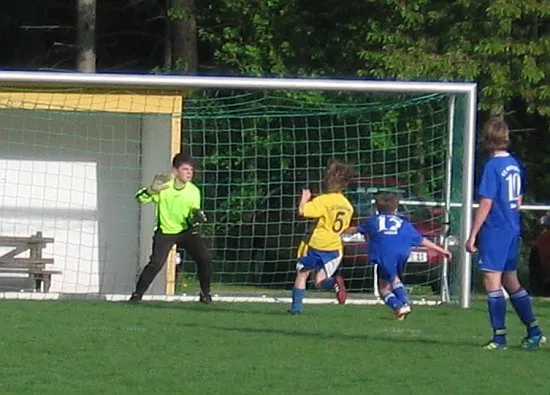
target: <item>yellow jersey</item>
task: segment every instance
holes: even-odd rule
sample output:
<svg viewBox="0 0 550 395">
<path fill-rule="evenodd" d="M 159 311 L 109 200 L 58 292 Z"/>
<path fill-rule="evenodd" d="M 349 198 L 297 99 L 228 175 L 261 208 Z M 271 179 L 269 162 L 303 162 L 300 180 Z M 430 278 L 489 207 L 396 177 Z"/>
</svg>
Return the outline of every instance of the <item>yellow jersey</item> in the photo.
<svg viewBox="0 0 550 395">
<path fill-rule="evenodd" d="M 341 235 L 350 225 L 354 210 L 352 205 L 346 197 L 341 193 L 327 193 L 318 196 L 305 204 L 303 208 L 305 218 L 316 218 L 317 222 L 307 242 L 307 245 L 318 250 L 329 251 L 342 250 L 342 246 Z"/>
</svg>

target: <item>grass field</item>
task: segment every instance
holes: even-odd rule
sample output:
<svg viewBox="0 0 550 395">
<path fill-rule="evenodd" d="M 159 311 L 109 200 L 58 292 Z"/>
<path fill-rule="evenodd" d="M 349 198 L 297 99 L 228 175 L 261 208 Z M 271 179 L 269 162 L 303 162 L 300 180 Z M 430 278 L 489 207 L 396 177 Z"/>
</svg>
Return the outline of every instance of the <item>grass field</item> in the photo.
<svg viewBox="0 0 550 395">
<path fill-rule="evenodd" d="M 302 316 L 287 316 L 285 304 L 215 304 L 208 306 L 196 304 L 143 303 L 136 306 L 119 303 L 83 301 L 2 301 L 0 307 L 1 353 L 0 394 L 333 394 L 548 394 L 550 347 L 533 352 L 522 351 L 516 346 L 523 334 L 523 329 L 514 315 L 509 314 L 509 350 L 488 353 L 478 347 L 490 337 L 484 302 L 477 302 L 468 311 L 453 306 L 417 307 L 409 319 L 403 322 L 393 322 L 386 307 L 308 305 Z M 536 305 L 541 325 L 550 329 L 550 302 L 538 301 Z"/>
</svg>

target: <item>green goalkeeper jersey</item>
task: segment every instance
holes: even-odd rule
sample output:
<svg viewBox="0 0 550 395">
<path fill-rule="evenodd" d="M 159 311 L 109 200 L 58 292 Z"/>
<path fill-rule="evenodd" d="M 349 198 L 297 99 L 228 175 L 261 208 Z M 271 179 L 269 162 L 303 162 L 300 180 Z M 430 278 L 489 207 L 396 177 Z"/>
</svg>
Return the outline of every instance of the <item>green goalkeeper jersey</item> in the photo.
<svg viewBox="0 0 550 395">
<path fill-rule="evenodd" d="M 136 194 L 137 200 L 141 203 L 156 203 L 156 214 L 157 222 L 156 229 L 160 229 L 163 234 L 177 234 L 189 228 L 188 219 L 190 212 L 193 208 L 201 209 L 201 197 L 199 188 L 191 182 L 187 182 L 184 188 L 178 189 L 174 188 L 174 179 L 166 184 L 170 186 L 155 194 L 149 194 L 146 187 L 139 189 Z"/>
</svg>

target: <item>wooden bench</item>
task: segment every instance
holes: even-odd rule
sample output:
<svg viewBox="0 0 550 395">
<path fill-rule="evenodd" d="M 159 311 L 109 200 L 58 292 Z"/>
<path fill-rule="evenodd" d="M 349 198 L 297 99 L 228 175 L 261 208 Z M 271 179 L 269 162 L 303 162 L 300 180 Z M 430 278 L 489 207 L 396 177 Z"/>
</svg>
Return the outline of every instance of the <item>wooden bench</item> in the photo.
<svg viewBox="0 0 550 395">
<path fill-rule="evenodd" d="M 24 288 L 39 292 L 49 292 L 51 285 L 51 275 L 62 274 L 62 271 L 56 270 L 38 269 L 22 267 L 11 267 L 3 265 L 0 265 L 0 278 L 2 274 L 8 274 L 10 278 L 25 278 L 26 280 Z"/>
<path fill-rule="evenodd" d="M 51 276 L 63 273 L 58 270 L 51 270 L 45 267 L 55 262 L 52 258 L 42 258 L 42 251 L 48 244 L 54 242 L 54 238 L 44 238 L 41 231 L 29 237 L 22 237 L 0 236 L 0 247 L 12 247 L 13 249 L 0 257 L 0 274 L 6 274 L 10 277 L 20 278 L 23 277 L 27 279 L 26 288 L 42 292 L 49 292 L 51 285 Z M 21 254 L 29 250 L 29 258 L 17 257 Z"/>
</svg>

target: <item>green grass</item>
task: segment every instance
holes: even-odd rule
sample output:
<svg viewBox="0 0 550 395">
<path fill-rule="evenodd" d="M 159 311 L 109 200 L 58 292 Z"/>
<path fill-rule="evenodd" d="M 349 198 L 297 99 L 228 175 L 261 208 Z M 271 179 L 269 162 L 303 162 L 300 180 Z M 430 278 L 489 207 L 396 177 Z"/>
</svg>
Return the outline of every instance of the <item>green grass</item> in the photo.
<svg viewBox="0 0 550 395">
<path fill-rule="evenodd" d="M 490 336 L 484 303 L 476 301 L 472 309 L 462 310 L 453 306 L 417 307 L 409 319 L 403 322 L 392 322 L 390 312 L 382 306 L 375 307 L 326 305 L 320 306 L 306 305 L 306 312 L 298 317 L 285 315 L 288 306 L 281 304 L 216 304 L 208 306 L 196 304 L 143 303 L 137 306 L 105 302 L 75 301 L 38 302 L 30 301 L 2 301 L 0 307 L 1 354 L 0 375 L 0 394 L 6 394 L 347 394 L 476 394 L 515 393 L 548 394 L 549 347 L 531 353 L 520 350 L 516 345 L 523 335 L 523 329 L 515 316 L 509 314 L 509 335 L 510 347 L 507 351 L 487 352 L 479 348 Z M 550 329 L 550 303 L 540 300 L 536 305 L 541 325 Z"/>
</svg>

